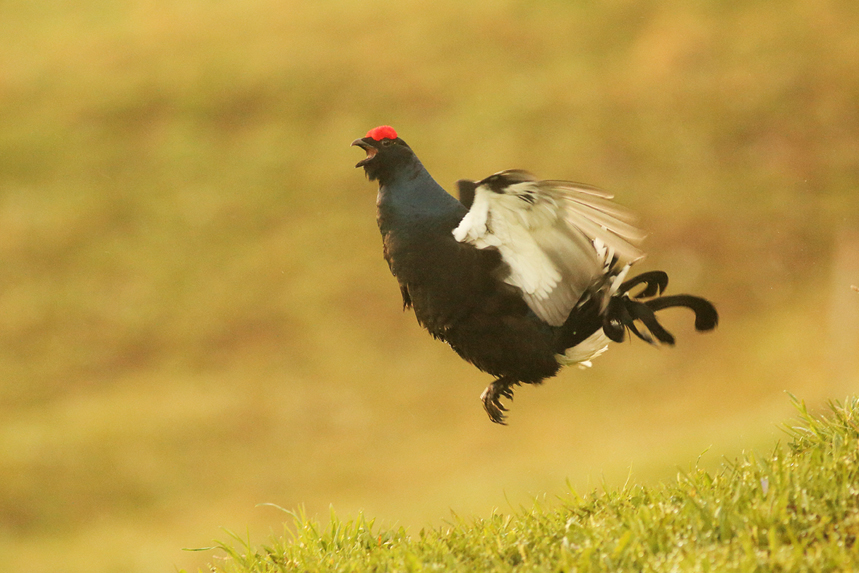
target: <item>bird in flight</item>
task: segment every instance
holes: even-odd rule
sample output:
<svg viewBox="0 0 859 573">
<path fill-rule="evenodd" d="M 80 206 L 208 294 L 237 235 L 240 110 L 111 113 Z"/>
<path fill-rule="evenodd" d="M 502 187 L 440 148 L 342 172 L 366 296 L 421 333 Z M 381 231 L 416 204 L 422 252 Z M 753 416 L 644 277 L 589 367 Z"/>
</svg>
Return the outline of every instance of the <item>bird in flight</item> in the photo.
<svg viewBox="0 0 859 573">
<path fill-rule="evenodd" d="M 674 345 L 674 337 L 658 321 L 655 313 L 670 307 L 684 307 L 694 312 L 697 331 L 711 331 L 718 323 L 718 313 L 711 302 L 693 295 L 664 295 L 669 276 L 663 271 L 651 271 L 629 277 L 630 268 L 645 257 L 639 246 L 645 235 L 633 225 L 630 214 L 611 201 L 612 196 L 591 185 L 555 180 L 540 180 L 523 170 L 505 170 L 478 181 L 458 181 L 459 200 L 445 191 L 431 176 L 409 146 L 391 126 L 379 126 L 352 143 L 367 153 L 357 164 L 371 181 L 378 181 L 377 220 L 383 242 L 383 254 L 400 288 L 405 310 L 411 308 L 419 322 L 432 336 L 445 342 L 465 360 L 496 378 L 480 396 L 485 410 L 492 422 L 504 424 L 507 408 L 500 399 L 512 399 L 514 386 L 540 383 L 568 365 L 591 366 L 591 360 L 606 351 L 610 341 L 623 342 L 628 332 L 649 343 Z"/>
</svg>

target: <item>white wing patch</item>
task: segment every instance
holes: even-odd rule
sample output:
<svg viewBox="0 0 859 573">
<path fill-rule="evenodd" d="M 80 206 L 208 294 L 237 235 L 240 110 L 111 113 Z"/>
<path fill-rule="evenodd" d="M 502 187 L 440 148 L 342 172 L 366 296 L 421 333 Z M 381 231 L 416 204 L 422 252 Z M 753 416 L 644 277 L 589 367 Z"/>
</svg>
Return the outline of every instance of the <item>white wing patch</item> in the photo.
<svg viewBox="0 0 859 573">
<path fill-rule="evenodd" d="M 471 244 L 480 249 L 497 248 L 510 271 L 504 282 L 521 289 L 523 298 L 535 314 L 550 325 L 560 326 L 588 288 L 597 284 L 603 279 L 606 264 L 615 256 L 623 263 L 629 263 L 642 257 L 642 252 L 633 244 L 643 239 L 643 234 L 629 223 L 630 216 L 609 201 L 610 196 L 594 188 L 560 181 L 539 181 L 523 171 L 505 171 L 485 179 L 477 186 L 471 207 L 453 233 L 457 241 Z"/>
</svg>

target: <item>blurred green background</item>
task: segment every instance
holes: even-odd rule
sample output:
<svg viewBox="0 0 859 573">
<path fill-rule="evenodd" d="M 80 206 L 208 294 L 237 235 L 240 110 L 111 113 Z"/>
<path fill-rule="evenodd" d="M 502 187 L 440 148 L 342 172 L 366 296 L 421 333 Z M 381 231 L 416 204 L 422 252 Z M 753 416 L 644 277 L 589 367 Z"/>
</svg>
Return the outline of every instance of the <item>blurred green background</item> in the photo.
<svg viewBox="0 0 859 573">
<path fill-rule="evenodd" d="M 194 0 L 91 0 L 43 2 L 0 2 L 0 569 L 32 572 L 158 572 L 203 567 L 214 554 L 182 552 L 225 537 L 222 526 L 260 540 L 286 519 L 265 501 L 325 517 L 330 504 L 343 518 L 362 510 L 382 523 L 420 529 L 456 513 L 484 515 L 565 491 L 623 484 L 629 473 L 644 484 L 667 478 L 699 457 L 712 467 L 745 448 L 771 448 L 792 410 L 785 389 L 814 404 L 857 391 L 859 374 L 859 257 L 859 5 L 853 0 L 531 2 Z M 715 334 L 697 335 L 683 312 L 663 314 L 680 343 L 657 351 L 641 343 L 617 345 L 588 371 L 568 369 L 542 387 L 519 389 L 507 429 L 489 424 L 477 398 L 491 378 L 464 363 L 402 312 L 399 291 L 385 264 L 375 220 L 375 188 L 354 165 L 363 155 L 348 143 L 382 123 L 393 124 L 443 186 L 513 167 L 600 185 L 639 214 L 650 254 L 640 269 L 664 269 L 673 277 L 669 292 L 692 292 L 716 301 L 723 320 Z"/>
</svg>

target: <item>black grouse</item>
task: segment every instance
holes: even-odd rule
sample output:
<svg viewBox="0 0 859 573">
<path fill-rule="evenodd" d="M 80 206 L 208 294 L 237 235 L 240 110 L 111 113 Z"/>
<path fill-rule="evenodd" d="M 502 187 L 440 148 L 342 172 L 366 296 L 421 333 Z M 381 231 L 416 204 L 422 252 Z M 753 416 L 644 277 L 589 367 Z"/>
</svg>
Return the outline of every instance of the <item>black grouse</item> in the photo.
<svg viewBox="0 0 859 573">
<path fill-rule="evenodd" d="M 405 309 L 412 308 L 419 323 L 435 337 L 448 343 L 461 357 L 496 378 L 480 396 L 491 421 L 504 424 L 506 408 L 500 398 L 512 399 L 514 385 L 540 383 L 566 365 L 590 366 L 590 360 L 606 351 L 609 341 L 623 342 L 627 330 L 648 343 L 673 345 L 675 338 L 660 325 L 654 312 L 671 307 L 686 307 L 694 312 L 697 331 L 714 330 L 719 317 L 712 303 L 692 295 L 661 296 L 669 281 L 666 272 L 652 271 L 627 279 L 629 268 L 645 256 L 638 246 L 644 235 L 630 223 L 632 217 L 610 201 L 611 195 L 588 185 L 563 181 L 540 180 L 522 170 L 502 171 L 479 181 L 458 181 L 459 201 L 449 194 L 432 178 L 410 147 L 388 126 L 380 126 L 353 142 L 368 154 L 355 167 L 363 167 L 369 179 L 378 181 L 377 220 L 383 239 L 384 256 L 399 284 Z"/>
</svg>

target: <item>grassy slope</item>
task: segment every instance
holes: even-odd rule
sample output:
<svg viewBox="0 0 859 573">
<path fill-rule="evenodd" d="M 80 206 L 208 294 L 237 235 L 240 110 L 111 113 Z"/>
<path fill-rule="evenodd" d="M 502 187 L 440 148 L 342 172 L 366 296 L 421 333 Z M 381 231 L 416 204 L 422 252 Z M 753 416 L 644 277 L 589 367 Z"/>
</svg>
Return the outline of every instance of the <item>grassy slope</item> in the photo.
<svg viewBox="0 0 859 573">
<path fill-rule="evenodd" d="M 449 524 L 410 535 L 403 529 L 378 528 L 364 517 L 345 522 L 332 515 L 329 523 L 322 525 L 297 514 L 286 536 L 256 548 L 239 538 L 219 547 L 228 555 L 215 561 L 219 570 L 234 573 L 265 573 L 279 571 L 650 571 L 846 571 L 859 567 L 859 398 L 832 405 L 828 416 L 814 417 L 800 404 L 801 424 L 788 426 L 791 443 L 778 445 L 769 456 L 748 453 L 714 473 L 696 467 L 678 474 L 676 482 L 650 487 L 627 483 L 622 489 L 597 492 L 582 497 L 573 491 L 557 504 L 540 504 L 508 514 L 496 513 L 485 519 L 456 518 Z"/>
</svg>

